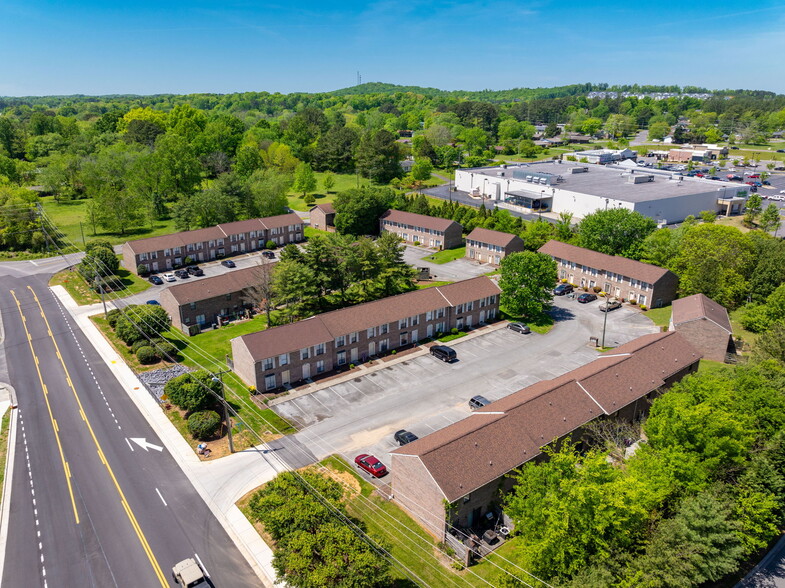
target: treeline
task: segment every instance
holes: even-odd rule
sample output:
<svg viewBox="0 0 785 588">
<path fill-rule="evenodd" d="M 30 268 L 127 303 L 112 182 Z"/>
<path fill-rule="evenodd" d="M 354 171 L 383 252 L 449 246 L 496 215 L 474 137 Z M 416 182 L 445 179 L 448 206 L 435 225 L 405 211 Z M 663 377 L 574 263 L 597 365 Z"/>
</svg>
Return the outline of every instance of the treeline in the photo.
<svg viewBox="0 0 785 588">
<path fill-rule="evenodd" d="M 569 445 L 548 452 L 549 460 L 524 465 L 515 476 L 518 483 L 506 500 L 505 511 L 512 517 L 521 546 L 512 561 L 557 585 L 586 588 L 640 586 L 650 587 L 695 586 L 722 580 L 777 537 L 785 520 L 785 367 L 775 360 L 743 366 L 719 368 L 687 377 L 651 405 L 651 412 L 642 429 L 645 436 L 633 456 L 625 459 L 625 435 L 599 435 L 593 439 L 594 448 L 582 455 Z M 618 457 L 608 460 L 609 451 Z"/>
</svg>

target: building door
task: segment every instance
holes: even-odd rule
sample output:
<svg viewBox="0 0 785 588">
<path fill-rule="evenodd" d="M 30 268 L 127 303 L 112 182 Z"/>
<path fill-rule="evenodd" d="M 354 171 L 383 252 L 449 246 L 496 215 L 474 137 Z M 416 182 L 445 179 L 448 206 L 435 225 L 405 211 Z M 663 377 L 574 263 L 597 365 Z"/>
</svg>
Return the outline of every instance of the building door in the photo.
<svg viewBox="0 0 785 588">
<path fill-rule="evenodd" d="M 470 329 L 472 326 L 472 315 L 468 315 L 465 319 L 466 321 L 466 325 L 467 329 Z"/>
<path fill-rule="evenodd" d="M 152 262 L 152 270 L 153 272 L 157 272 L 159 269 L 158 263 L 159 262 L 156 261 Z"/>
<path fill-rule="evenodd" d="M 311 375 L 310 365 L 309 363 L 305 363 L 302 367 L 303 379 L 309 379 Z"/>
<path fill-rule="evenodd" d="M 289 385 L 290 381 L 290 374 L 289 370 L 287 370 L 282 372 L 281 380 L 281 384 L 284 386 Z"/>
<path fill-rule="evenodd" d="M 483 310 L 480 311 L 479 319 L 479 323 L 482 324 L 484 322 L 485 318 L 485 311 Z"/>
<path fill-rule="evenodd" d="M 368 345 L 368 350 L 369 356 L 371 356 L 375 355 L 375 342 L 371 341 Z"/>
<path fill-rule="evenodd" d="M 350 354 L 350 360 L 352 363 L 356 363 L 358 358 L 358 352 L 357 348 L 352 348 Z"/>
<path fill-rule="evenodd" d="M 433 328 L 432 324 L 428 324 L 427 326 L 426 333 L 426 337 L 429 338 L 433 336 Z"/>
<path fill-rule="evenodd" d="M 418 333 L 417 329 L 413 329 L 411 333 L 411 339 L 412 343 L 417 343 L 418 341 Z"/>
</svg>

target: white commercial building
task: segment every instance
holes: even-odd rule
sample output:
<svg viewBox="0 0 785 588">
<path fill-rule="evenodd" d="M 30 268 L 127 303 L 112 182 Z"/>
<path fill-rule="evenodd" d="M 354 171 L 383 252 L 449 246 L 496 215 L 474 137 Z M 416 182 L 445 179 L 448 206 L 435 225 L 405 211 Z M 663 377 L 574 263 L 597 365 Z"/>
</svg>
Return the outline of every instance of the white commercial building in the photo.
<svg viewBox="0 0 785 588">
<path fill-rule="evenodd" d="M 489 199 L 501 207 L 518 207 L 536 212 L 571 212 L 575 218 L 581 218 L 599 209 L 618 207 L 636 211 L 659 222 L 674 223 L 706 210 L 728 215 L 742 212 L 747 195 L 747 185 L 684 176 L 673 172 L 646 168 L 632 169 L 623 167 L 556 161 L 513 164 L 491 167 L 456 170 L 456 189 L 474 196 Z"/>
</svg>

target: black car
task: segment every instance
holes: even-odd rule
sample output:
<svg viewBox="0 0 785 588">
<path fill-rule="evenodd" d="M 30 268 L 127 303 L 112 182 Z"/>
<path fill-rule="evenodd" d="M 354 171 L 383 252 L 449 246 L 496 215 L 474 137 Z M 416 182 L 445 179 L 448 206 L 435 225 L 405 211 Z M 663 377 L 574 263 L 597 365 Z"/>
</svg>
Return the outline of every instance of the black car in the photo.
<svg viewBox="0 0 785 588">
<path fill-rule="evenodd" d="M 448 363 L 456 359 L 457 355 L 455 351 L 451 348 L 447 346 L 443 345 L 435 345 L 430 348 L 430 352 L 433 356 L 442 361 Z"/>
<path fill-rule="evenodd" d="M 597 295 L 596 295 L 592 293 L 582 293 L 577 297 L 577 301 L 580 303 L 586 303 L 591 302 L 597 299 Z"/>
<path fill-rule="evenodd" d="M 190 275 L 197 276 L 203 276 L 204 274 L 203 270 L 196 265 L 191 265 L 186 268 L 186 270 Z"/>
<path fill-rule="evenodd" d="M 222 265 L 229 268 L 234 268 L 237 266 L 236 265 L 233 260 L 227 259 L 226 259 L 221 261 L 221 265 Z"/>
<path fill-rule="evenodd" d="M 574 289 L 571 284 L 559 284 L 553 291 L 553 295 L 559 296 L 567 294 L 572 293 Z"/>
<path fill-rule="evenodd" d="M 394 438 L 397 443 L 401 446 L 405 445 L 411 442 L 418 440 L 418 436 L 409 431 L 403 430 L 399 430 L 394 434 Z"/>
<path fill-rule="evenodd" d="M 181 279 L 185 279 L 190 278 L 190 274 L 184 269 L 179 269 L 174 272 L 175 276 Z"/>
<path fill-rule="evenodd" d="M 164 283 L 161 277 L 157 275 L 153 274 L 155 275 L 150 275 L 148 278 L 149 282 L 150 282 L 155 285 L 161 285 Z"/>
<path fill-rule="evenodd" d="M 272 251 L 268 250 L 265 250 L 261 252 L 262 257 L 264 257 L 270 259 L 274 259 L 275 255 Z"/>
<path fill-rule="evenodd" d="M 526 325 L 522 323 L 516 322 L 512 322 L 507 325 L 507 328 L 514 331 L 522 334 L 526 334 L 530 333 L 530 328 Z"/>
<path fill-rule="evenodd" d="M 609 311 L 620 308 L 622 305 L 620 301 L 616 299 L 610 299 L 603 303 L 599 304 L 599 310 L 603 312 Z"/>
</svg>

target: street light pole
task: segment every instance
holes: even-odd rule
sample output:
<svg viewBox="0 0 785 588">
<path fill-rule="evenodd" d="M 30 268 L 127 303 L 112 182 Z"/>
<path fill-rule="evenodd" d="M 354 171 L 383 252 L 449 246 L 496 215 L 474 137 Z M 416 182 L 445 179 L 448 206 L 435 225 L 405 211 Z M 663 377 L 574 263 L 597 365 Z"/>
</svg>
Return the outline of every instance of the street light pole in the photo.
<svg viewBox="0 0 785 588">
<path fill-rule="evenodd" d="M 221 386 L 221 401 L 223 408 L 224 416 L 224 420 L 226 424 L 229 448 L 230 453 L 234 453 L 234 449 L 232 433 L 232 426 L 227 402 L 225 396 L 225 391 L 222 379 L 223 374 L 230 370 L 222 370 L 212 377 L 212 382 L 218 382 Z"/>
</svg>

